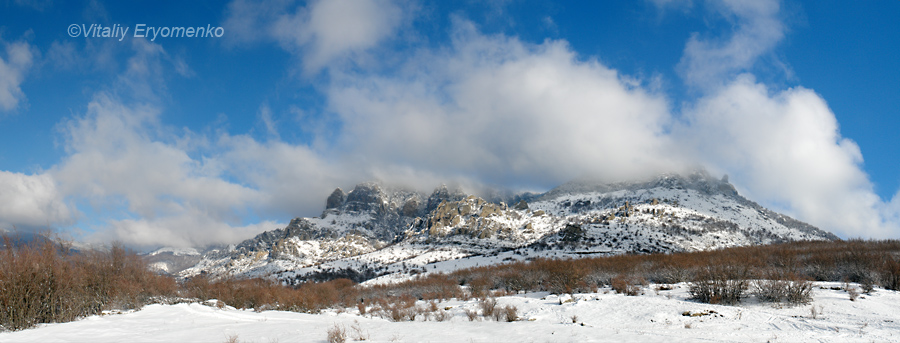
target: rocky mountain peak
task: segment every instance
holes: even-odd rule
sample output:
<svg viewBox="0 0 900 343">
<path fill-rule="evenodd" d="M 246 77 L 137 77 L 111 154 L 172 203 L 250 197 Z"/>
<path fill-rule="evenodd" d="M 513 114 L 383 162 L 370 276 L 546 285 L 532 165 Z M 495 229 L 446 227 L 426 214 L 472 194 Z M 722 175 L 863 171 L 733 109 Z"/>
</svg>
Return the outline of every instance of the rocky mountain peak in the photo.
<svg viewBox="0 0 900 343">
<path fill-rule="evenodd" d="M 346 195 L 341 188 L 336 188 L 326 200 L 326 210 L 329 209 L 336 208 L 344 204 L 346 200 Z"/>
<path fill-rule="evenodd" d="M 349 211 L 366 212 L 366 211 L 381 212 L 385 209 L 385 201 L 386 195 L 379 184 L 372 182 L 366 182 L 358 185 L 351 191 L 347 195 L 345 205 L 345 210 Z"/>
<path fill-rule="evenodd" d="M 442 186 L 437 187 L 429 197 L 427 203 L 425 210 L 426 213 L 430 213 L 436 209 L 442 202 L 449 201 L 459 201 L 469 196 L 458 187 L 451 189 L 444 184 L 440 185 Z"/>
</svg>

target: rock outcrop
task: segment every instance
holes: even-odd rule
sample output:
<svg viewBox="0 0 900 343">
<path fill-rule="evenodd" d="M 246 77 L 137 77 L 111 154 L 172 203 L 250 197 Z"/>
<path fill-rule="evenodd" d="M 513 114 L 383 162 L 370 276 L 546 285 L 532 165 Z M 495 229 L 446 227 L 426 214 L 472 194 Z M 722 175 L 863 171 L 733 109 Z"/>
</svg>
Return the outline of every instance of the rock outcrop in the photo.
<svg viewBox="0 0 900 343">
<path fill-rule="evenodd" d="M 336 188 L 332 193 L 326 200 L 326 210 L 329 209 L 336 208 L 342 205 L 346 200 L 346 196 L 341 188 Z"/>
</svg>

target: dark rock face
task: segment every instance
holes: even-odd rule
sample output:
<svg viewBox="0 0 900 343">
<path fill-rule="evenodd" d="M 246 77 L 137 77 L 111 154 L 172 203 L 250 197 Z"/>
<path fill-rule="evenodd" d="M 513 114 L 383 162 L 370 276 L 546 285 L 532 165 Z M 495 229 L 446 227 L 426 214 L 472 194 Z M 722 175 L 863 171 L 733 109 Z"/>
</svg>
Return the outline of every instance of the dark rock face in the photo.
<svg viewBox="0 0 900 343">
<path fill-rule="evenodd" d="M 326 209 L 330 209 L 339 207 L 339 206 L 343 205 L 346 200 L 346 196 L 341 188 L 336 188 L 332 193 L 326 200 Z"/>
<path fill-rule="evenodd" d="M 409 200 L 405 202 L 402 208 L 401 215 L 409 217 L 415 217 L 419 215 L 419 200 L 414 198 Z"/>
<path fill-rule="evenodd" d="M 514 208 L 517 210 L 527 210 L 528 208 L 528 204 L 525 200 L 521 200 L 516 204 Z"/>
<path fill-rule="evenodd" d="M 345 207 L 346 211 L 368 212 L 367 211 L 382 213 L 385 210 L 384 205 L 386 195 L 380 186 L 374 183 L 364 183 L 356 186 L 347 196 Z"/>
</svg>

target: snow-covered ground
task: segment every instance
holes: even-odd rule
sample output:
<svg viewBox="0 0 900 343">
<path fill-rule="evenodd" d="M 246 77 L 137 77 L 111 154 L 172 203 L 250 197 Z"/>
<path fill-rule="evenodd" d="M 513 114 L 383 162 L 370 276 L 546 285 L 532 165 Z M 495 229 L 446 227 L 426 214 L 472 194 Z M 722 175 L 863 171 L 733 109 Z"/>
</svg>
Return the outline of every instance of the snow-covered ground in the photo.
<svg viewBox="0 0 900 343">
<path fill-rule="evenodd" d="M 752 298 L 740 306 L 724 306 L 704 304 L 688 300 L 687 284 L 677 284 L 673 290 L 654 291 L 655 286 L 645 287 L 645 295 L 628 297 L 603 289 L 596 293 L 557 296 L 544 293 L 533 293 L 497 298 L 501 306 L 512 305 L 518 307 L 520 319 L 514 322 L 500 322 L 484 320 L 469 321 L 464 311 L 479 309 L 478 301 L 445 301 L 437 305 L 452 315 L 448 321 L 422 320 L 421 316 L 414 322 L 394 322 L 378 317 L 360 316 L 355 308 L 340 311 L 330 310 L 318 315 L 276 311 L 256 312 L 196 304 L 152 305 L 131 313 L 90 317 L 76 322 L 44 325 L 38 328 L 16 332 L 0 333 L 0 342 L 222 342 L 234 339 L 243 342 L 325 342 L 329 329 L 337 325 L 346 328 L 348 341 L 363 339 L 374 342 L 584 342 L 596 341 L 685 342 L 709 341 L 720 342 L 900 342 L 900 293 L 881 289 L 851 302 L 846 291 L 830 289 L 840 287 L 840 283 L 815 283 L 813 303 L 794 307 L 754 303 Z"/>
</svg>

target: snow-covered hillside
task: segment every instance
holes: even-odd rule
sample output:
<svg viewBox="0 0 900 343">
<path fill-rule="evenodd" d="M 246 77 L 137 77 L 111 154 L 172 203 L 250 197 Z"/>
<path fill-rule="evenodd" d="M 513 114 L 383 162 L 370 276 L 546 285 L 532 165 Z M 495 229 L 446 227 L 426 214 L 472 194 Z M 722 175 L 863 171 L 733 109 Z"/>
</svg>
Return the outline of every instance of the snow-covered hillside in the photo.
<svg viewBox="0 0 900 343">
<path fill-rule="evenodd" d="M 284 229 L 266 232 L 235 246 L 207 252 L 196 266 L 180 273 L 186 277 L 205 273 L 215 276 L 275 276 L 288 283 L 345 276 L 360 281 L 380 277 L 384 280 L 423 272 L 448 271 L 464 267 L 539 257 L 572 257 L 632 252 L 641 253 L 691 251 L 799 240 L 835 240 L 834 235 L 764 208 L 740 195 L 726 180 L 713 178 L 701 170 L 687 176 L 668 174 L 646 181 L 609 184 L 582 181 L 568 183 L 539 196 L 514 196 L 487 201 L 477 196 L 440 187 L 429 197 L 408 190 L 387 188 L 375 183 L 360 184 L 347 195 L 338 188 L 327 200 L 326 209 L 319 218 L 296 218 Z"/>
<path fill-rule="evenodd" d="M 45 324 L 33 329 L 0 333 L 0 342 L 301 342 L 326 342 L 328 331 L 336 326 L 345 330 L 347 341 L 402 342 L 589 342 L 607 341 L 628 342 L 897 342 L 900 338 L 900 293 L 881 289 L 852 301 L 838 283 L 815 283 L 812 304 L 793 307 L 780 305 L 748 303 L 738 306 L 709 305 L 688 300 L 687 285 L 678 283 L 673 290 L 658 290 L 656 285 L 645 287 L 641 296 L 623 296 L 605 288 L 593 293 L 556 296 L 545 293 L 532 293 L 496 298 L 500 306 L 516 306 L 519 319 L 512 322 L 496 321 L 482 318 L 478 300 L 450 300 L 437 304 L 438 312 L 419 316 L 413 321 L 394 322 L 371 314 L 361 315 L 356 308 L 328 310 L 321 314 L 309 314 L 275 311 L 237 310 L 231 307 L 220 308 L 199 304 L 151 305 L 132 313 L 95 316 L 69 323 Z M 474 321 L 467 319 L 466 310 L 478 313 Z M 430 305 L 421 301 L 416 306 L 427 309 Z M 437 321 L 440 311 L 444 312 L 443 321 Z"/>
<path fill-rule="evenodd" d="M 197 264 L 200 260 L 202 255 L 197 249 L 189 248 L 164 247 L 141 256 L 147 261 L 151 270 L 164 274 L 169 274 L 173 275 L 178 273 Z"/>
</svg>

